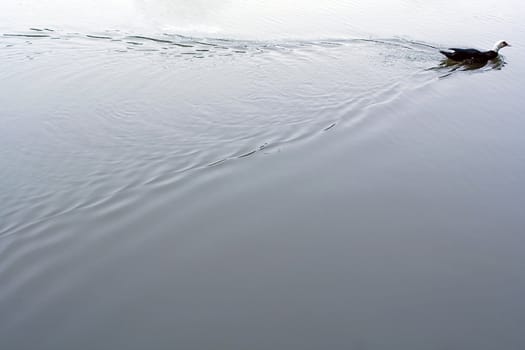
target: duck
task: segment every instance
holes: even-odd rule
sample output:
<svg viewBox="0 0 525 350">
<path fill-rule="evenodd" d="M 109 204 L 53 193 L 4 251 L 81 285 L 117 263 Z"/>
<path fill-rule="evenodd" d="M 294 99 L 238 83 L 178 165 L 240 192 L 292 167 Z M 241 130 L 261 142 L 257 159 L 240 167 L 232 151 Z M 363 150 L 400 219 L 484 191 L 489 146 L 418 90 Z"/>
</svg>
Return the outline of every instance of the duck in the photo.
<svg viewBox="0 0 525 350">
<path fill-rule="evenodd" d="M 496 42 L 492 50 L 484 51 L 480 51 L 476 49 L 469 48 L 465 49 L 459 48 L 450 48 L 447 50 L 441 50 L 439 51 L 449 59 L 455 61 L 460 62 L 464 61 L 476 63 L 485 63 L 498 57 L 500 48 L 501 50 L 503 47 L 512 46 L 503 40 L 499 40 L 501 41 Z"/>
</svg>

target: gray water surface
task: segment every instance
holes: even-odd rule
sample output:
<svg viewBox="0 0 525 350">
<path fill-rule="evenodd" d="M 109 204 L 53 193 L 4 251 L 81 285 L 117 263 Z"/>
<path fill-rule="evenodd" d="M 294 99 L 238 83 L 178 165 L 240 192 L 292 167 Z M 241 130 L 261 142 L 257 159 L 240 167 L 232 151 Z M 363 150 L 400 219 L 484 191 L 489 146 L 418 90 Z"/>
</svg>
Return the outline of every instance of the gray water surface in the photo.
<svg viewBox="0 0 525 350">
<path fill-rule="evenodd" d="M 474 6 L 413 1 L 356 3 L 332 0 L 321 5 L 309 0 L 296 10 L 292 2 L 216 1 L 56 2 L 52 5 L 31 4 L 41 13 L 23 11 L 31 3 L 3 2 L 0 46 L 0 349 L 357 349 L 523 349 L 525 345 L 525 259 L 522 252 L 525 229 L 525 168 L 522 87 L 525 82 L 523 5 L 515 1 L 483 2 Z M 463 44 L 489 48 L 500 38 L 512 43 L 500 59 L 478 68 L 444 62 L 437 48 Z"/>
</svg>

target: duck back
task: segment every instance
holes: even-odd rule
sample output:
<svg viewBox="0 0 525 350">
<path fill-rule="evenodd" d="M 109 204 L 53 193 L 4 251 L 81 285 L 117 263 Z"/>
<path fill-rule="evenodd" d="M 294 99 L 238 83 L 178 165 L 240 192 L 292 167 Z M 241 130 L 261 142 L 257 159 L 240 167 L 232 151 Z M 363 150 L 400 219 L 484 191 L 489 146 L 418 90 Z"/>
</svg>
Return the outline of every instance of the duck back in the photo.
<svg viewBox="0 0 525 350">
<path fill-rule="evenodd" d="M 490 60 L 496 58 L 499 54 L 495 51 L 491 50 L 483 52 L 476 49 L 470 49 L 450 48 L 449 51 L 439 51 L 448 58 L 456 61 L 460 61 L 471 60 L 477 62 L 482 62 Z"/>
</svg>

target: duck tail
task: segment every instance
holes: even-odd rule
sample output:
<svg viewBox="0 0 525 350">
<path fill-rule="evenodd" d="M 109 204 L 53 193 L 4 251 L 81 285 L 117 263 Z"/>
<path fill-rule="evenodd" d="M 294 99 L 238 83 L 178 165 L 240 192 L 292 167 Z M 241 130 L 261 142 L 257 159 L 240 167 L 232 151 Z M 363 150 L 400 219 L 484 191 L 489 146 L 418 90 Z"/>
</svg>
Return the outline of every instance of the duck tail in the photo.
<svg viewBox="0 0 525 350">
<path fill-rule="evenodd" d="M 448 51 L 440 50 L 439 52 L 448 58 L 452 58 L 452 55 L 455 53 L 452 51 Z"/>
</svg>

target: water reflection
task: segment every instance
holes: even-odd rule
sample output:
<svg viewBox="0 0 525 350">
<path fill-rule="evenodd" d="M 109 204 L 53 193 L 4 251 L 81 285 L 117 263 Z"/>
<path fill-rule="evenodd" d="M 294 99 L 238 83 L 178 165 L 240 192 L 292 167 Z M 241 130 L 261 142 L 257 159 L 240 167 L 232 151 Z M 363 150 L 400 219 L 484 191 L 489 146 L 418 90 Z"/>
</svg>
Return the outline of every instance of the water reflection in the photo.
<svg viewBox="0 0 525 350">
<path fill-rule="evenodd" d="M 440 78 L 445 78 L 450 76 L 455 73 L 460 72 L 471 72 L 475 71 L 480 72 L 487 72 L 495 70 L 501 70 L 506 64 L 503 56 L 499 55 L 496 59 L 490 60 L 486 62 L 478 62 L 464 61 L 460 62 L 449 59 L 443 59 L 439 65 L 429 69 L 431 70 L 435 70 L 439 72 L 443 72 Z"/>
</svg>

